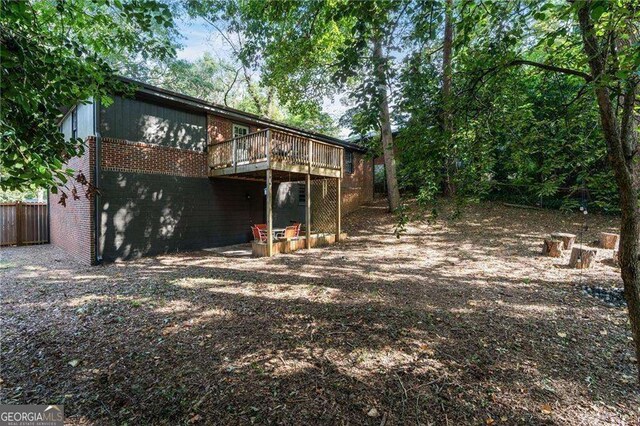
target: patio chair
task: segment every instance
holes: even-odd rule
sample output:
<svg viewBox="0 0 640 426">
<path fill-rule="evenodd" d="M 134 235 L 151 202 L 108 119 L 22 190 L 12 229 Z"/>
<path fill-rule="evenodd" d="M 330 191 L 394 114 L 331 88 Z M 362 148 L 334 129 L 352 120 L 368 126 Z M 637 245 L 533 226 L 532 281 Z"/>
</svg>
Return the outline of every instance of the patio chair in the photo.
<svg viewBox="0 0 640 426">
<path fill-rule="evenodd" d="M 267 238 L 266 233 L 263 233 L 257 225 L 251 227 L 253 236 L 255 241 L 263 242 L 267 242 Z"/>
<path fill-rule="evenodd" d="M 254 226 L 258 229 L 262 236 L 266 239 L 267 231 L 267 224 L 255 224 Z"/>
<path fill-rule="evenodd" d="M 289 240 L 294 239 L 298 237 L 298 227 L 296 226 L 287 226 L 285 229 L 284 233 L 282 235 L 281 239 Z"/>
</svg>

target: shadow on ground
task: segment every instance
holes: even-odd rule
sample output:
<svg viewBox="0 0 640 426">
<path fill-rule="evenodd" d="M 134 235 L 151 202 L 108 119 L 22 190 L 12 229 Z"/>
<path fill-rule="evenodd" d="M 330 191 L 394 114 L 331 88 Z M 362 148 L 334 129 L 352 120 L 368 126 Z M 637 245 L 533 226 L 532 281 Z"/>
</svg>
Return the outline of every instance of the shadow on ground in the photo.
<svg viewBox="0 0 640 426">
<path fill-rule="evenodd" d="M 283 424 L 634 424 L 640 420 L 640 397 L 625 310 L 609 308 L 579 291 L 582 283 L 619 286 L 618 270 L 604 262 L 583 273 L 560 267 L 568 260 L 539 257 L 540 239 L 550 231 L 579 229 L 581 217 L 543 211 L 524 211 L 487 203 L 469 208 L 461 222 L 411 223 L 402 239 L 393 236 L 393 220 L 380 204 L 364 208 L 344 220 L 351 240 L 332 247 L 268 259 L 230 258 L 205 251 L 157 257 L 93 268 L 75 265 L 52 247 L 2 249 L 2 401 L 6 403 L 63 403 L 71 423 L 192 424 L 278 423 Z M 592 232 L 611 229 L 612 219 L 593 218 Z"/>
</svg>

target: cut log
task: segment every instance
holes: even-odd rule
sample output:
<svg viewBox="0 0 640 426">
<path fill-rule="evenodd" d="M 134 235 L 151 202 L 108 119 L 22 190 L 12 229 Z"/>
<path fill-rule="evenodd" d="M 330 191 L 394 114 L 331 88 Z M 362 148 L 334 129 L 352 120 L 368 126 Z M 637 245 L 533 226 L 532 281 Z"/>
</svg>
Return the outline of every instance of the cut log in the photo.
<svg viewBox="0 0 640 426">
<path fill-rule="evenodd" d="M 566 250 L 571 250 L 575 241 L 576 237 L 576 235 L 574 234 L 557 232 L 551 234 L 551 238 L 556 240 L 559 239 L 563 241 L 563 249 Z"/>
<path fill-rule="evenodd" d="M 563 249 L 563 241 L 559 239 L 544 239 L 542 251 L 542 255 L 553 257 L 561 257 Z"/>
<path fill-rule="evenodd" d="M 596 257 L 597 249 L 581 245 L 577 245 L 573 247 L 569 263 L 570 268 L 585 269 L 590 268 L 592 264 Z"/>
<path fill-rule="evenodd" d="M 619 241 L 619 236 L 618 234 L 608 233 L 602 232 L 600 235 L 600 246 L 605 249 L 617 249 Z"/>
</svg>

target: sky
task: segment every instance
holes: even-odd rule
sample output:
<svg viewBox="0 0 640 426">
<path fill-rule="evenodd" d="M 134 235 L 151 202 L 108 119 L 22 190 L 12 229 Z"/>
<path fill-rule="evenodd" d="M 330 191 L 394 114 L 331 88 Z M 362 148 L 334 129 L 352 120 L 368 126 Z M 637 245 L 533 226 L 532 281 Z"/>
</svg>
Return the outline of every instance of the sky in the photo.
<svg viewBox="0 0 640 426">
<path fill-rule="evenodd" d="M 231 48 L 220 33 L 204 20 L 200 18 L 186 18 L 176 23 L 179 31 L 183 37 L 180 41 L 183 47 L 177 51 L 177 58 L 192 61 L 197 59 L 207 52 L 211 53 L 215 57 L 227 60 L 233 60 L 233 52 Z M 344 105 L 341 99 L 344 99 L 340 96 L 335 99 L 325 99 L 323 103 L 323 110 L 330 114 L 337 124 L 340 118 L 346 111 L 348 107 Z M 345 128 L 340 128 L 340 132 L 339 136 L 345 138 L 349 136 L 350 130 Z"/>
</svg>

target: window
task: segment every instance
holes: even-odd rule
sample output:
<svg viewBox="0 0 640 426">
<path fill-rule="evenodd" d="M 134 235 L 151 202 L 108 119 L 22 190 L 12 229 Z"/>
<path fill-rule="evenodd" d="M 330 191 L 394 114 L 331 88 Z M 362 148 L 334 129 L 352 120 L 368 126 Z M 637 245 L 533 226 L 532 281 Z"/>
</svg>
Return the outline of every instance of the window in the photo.
<svg viewBox="0 0 640 426">
<path fill-rule="evenodd" d="M 249 133 L 249 127 L 241 125 L 235 124 L 233 124 L 233 133 L 232 137 L 234 138 L 246 135 Z"/>
<path fill-rule="evenodd" d="M 344 169 L 345 173 L 352 174 L 354 173 L 354 159 L 353 152 L 351 151 L 345 151 L 344 154 Z"/>
<path fill-rule="evenodd" d="M 306 205 L 306 185 L 304 184 L 298 184 L 298 204 L 301 205 Z"/>
<path fill-rule="evenodd" d="M 78 129 L 77 116 L 77 108 L 74 108 L 71 114 L 71 138 L 73 139 L 77 138 Z"/>
</svg>

